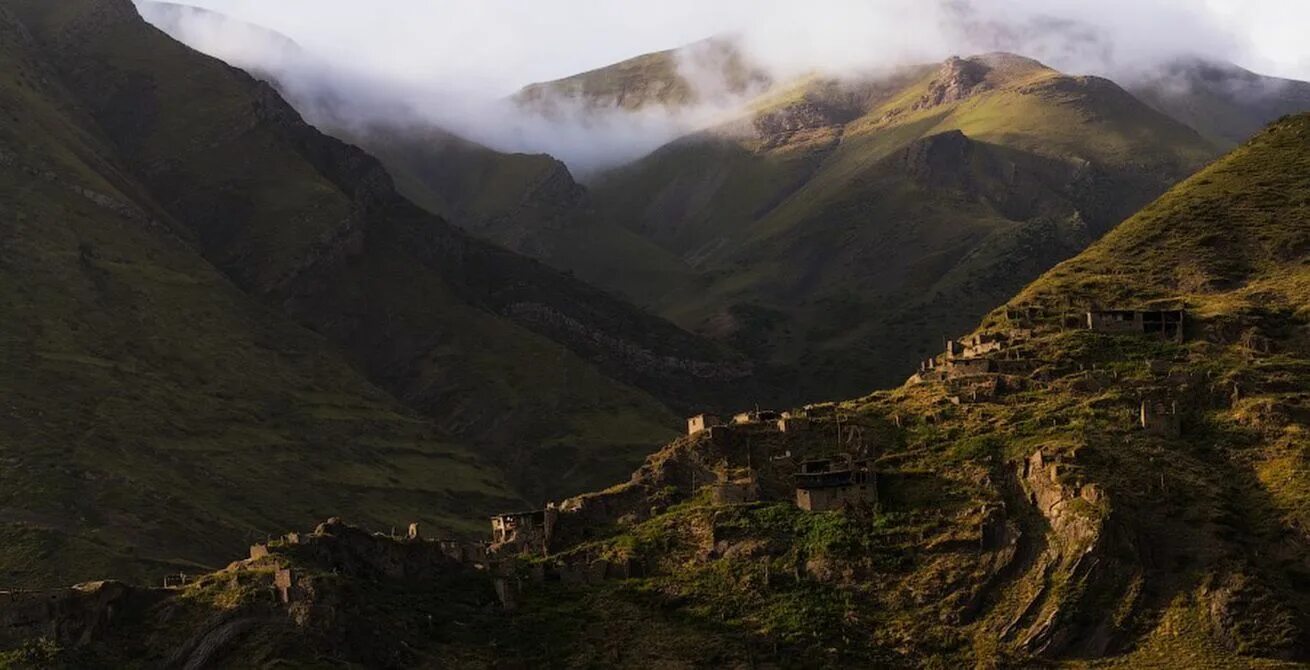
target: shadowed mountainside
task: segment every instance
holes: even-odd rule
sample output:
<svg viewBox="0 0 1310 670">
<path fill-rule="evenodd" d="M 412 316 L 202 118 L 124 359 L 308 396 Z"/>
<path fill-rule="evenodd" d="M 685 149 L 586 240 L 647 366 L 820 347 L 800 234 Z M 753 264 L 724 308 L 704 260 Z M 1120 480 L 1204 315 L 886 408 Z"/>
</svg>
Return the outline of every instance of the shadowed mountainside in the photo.
<svg viewBox="0 0 1310 670">
<path fill-rule="evenodd" d="M 903 386 L 842 403 L 807 408 L 810 429 L 781 432 L 761 423 L 718 428 L 675 440 L 619 486 L 566 501 L 559 508 L 548 556 L 512 556 L 495 569 L 511 613 L 495 613 L 492 585 L 429 541 L 372 536 L 334 520 L 178 591 L 132 593 L 97 584 L 59 598 L 112 598 L 124 613 L 85 645 L 12 651 L 85 668 L 129 658 L 185 658 L 219 651 L 242 665 L 330 660 L 393 667 L 496 667 L 509 659 L 531 665 L 704 666 L 896 667 L 1293 668 L 1310 658 L 1307 430 L 1310 414 L 1310 115 L 1281 121 L 1155 201 L 1078 256 L 1053 268 L 983 320 L 980 327 Z M 804 513 L 791 502 L 794 459 L 844 453 L 873 460 L 877 503 Z M 1185 310 L 1178 337 L 1090 330 L 1084 311 L 1108 308 Z M 284 568 L 290 603 L 280 605 L 269 586 Z M 728 482 L 747 483 L 746 502 L 726 495 Z M 226 627 L 247 619 L 263 623 L 229 635 Z M 1175 414 L 1141 415 L 1144 402 Z M 544 571 L 563 581 L 533 579 Z"/>
<path fill-rule="evenodd" d="M 370 157 L 311 128 L 265 84 L 178 45 L 139 20 L 128 2 L 65 3 L 59 8 L 14 1 L 51 62 L 157 202 L 188 227 L 202 254 L 242 288 L 345 347 L 370 378 L 454 433 L 487 445 L 531 491 L 562 476 L 590 477 L 585 469 L 558 471 L 584 461 L 630 463 L 643 441 L 614 443 L 611 427 L 628 426 L 623 435 L 664 436 L 673 418 L 652 395 L 686 404 L 713 404 L 738 391 L 752 370 L 743 360 L 541 264 L 475 240 L 398 196 L 381 166 Z"/>
</svg>

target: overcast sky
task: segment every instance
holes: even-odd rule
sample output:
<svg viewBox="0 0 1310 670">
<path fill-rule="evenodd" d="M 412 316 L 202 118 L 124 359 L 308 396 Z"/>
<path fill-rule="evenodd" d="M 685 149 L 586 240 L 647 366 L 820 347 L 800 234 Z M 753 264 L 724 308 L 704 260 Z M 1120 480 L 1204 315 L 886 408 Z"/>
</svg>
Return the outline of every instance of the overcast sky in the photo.
<svg viewBox="0 0 1310 670">
<path fill-rule="evenodd" d="M 861 70 L 1004 50 L 1035 58 L 1066 73 L 1104 75 L 1126 84 L 1162 64 L 1186 55 L 1233 62 L 1261 73 L 1310 80 L 1310 51 L 1304 31 L 1310 24 L 1310 0 L 659 0 L 651 3 L 632 0 L 177 0 L 226 15 L 194 15 L 169 29 L 182 41 L 236 65 L 275 73 L 299 108 L 312 122 L 361 128 L 378 121 L 427 122 L 501 151 L 551 153 L 582 175 L 633 160 L 674 139 L 732 118 L 747 100 L 745 96 L 674 110 L 571 112 L 548 118 L 505 102 L 505 97 L 528 83 L 564 77 L 652 51 L 676 47 L 714 35 L 734 34 L 750 64 L 767 69 L 777 82 L 816 71 L 839 75 Z M 721 71 L 703 73 L 681 60 L 682 73 L 707 88 Z M 263 28 L 291 38 L 299 47 L 279 41 Z"/>
<path fill-rule="evenodd" d="M 1108 38 L 1114 66 L 1189 51 L 1230 60 L 1267 74 L 1310 79 L 1310 0 L 803 0 L 661 0 L 652 3 L 629 0 L 182 0 L 277 30 L 316 53 L 404 83 L 439 83 L 446 89 L 506 94 L 525 84 L 569 75 L 645 52 L 673 47 L 721 32 L 744 33 L 757 55 L 785 67 L 837 66 L 876 58 L 935 58 L 961 50 L 951 18 L 967 5 L 975 18 L 1015 26 L 1029 25 L 1037 14 L 1076 20 Z M 1051 35 L 1033 34 L 1035 56 L 1070 62 L 1051 64 L 1101 74 L 1106 62 L 1088 62 L 1085 54 L 1059 54 L 1068 44 L 1052 44 Z"/>
</svg>

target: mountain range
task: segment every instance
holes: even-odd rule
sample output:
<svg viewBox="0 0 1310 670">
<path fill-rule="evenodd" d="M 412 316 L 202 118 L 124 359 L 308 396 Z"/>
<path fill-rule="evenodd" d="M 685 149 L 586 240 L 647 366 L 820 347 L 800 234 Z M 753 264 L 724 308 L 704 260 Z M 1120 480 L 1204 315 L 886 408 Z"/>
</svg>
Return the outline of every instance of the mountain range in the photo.
<svg viewBox="0 0 1310 670">
<path fill-rule="evenodd" d="M 365 114 L 347 104 L 318 112 L 320 125 L 379 156 L 409 198 L 485 239 L 541 260 L 746 355 L 764 370 L 785 399 L 798 402 L 846 396 L 903 379 L 907 369 L 950 334 L 965 328 L 1043 271 L 1076 253 L 1174 183 L 1278 116 L 1310 108 L 1310 84 L 1263 77 L 1227 64 L 1185 59 L 1129 77 L 1126 90 L 1105 78 L 1068 76 L 1022 56 L 1001 53 L 839 77 L 818 74 L 777 82 L 727 36 L 633 59 L 561 80 L 528 86 L 507 101 L 530 114 L 609 114 L 661 110 L 676 116 L 734 99 L 741 109 L 630 164 L 587 176 L 584 186 L 550 156 L 499 153 L 414 118 L 351 123 Z"/>
<path fill-rule="evenodd" d="M 843 402 L 805 408 L 810 430 L 776 431 L 757 423 L 722 426 L 672 441 L 623 483 L 560 505 L 550 553 L 505 558 L 494 580 L 419 537 L 367 533 L 336 518 L 253 551 L 250 557 L 181 587 L 149 590 L 102 582 L 57 595 L 71 613 L 54 619 L 74 633 L 92 631 L 93 640 L 71 648 L 26 646 L 8 657 L 70 667 L 120 667 L 141 664 L 299 665 L 356 664 L 371 667 L 621 666 L 626 667 L 1301 667 L 1309 654 L 1306 427 L 1310 395 L 1310 226 L 1310 114 L 1280 121 L 1154 201 L 1077 256 L 1054 267 L 984 318 L 958 346 L 997 345 L 964 361 L 952 347 L 906 385 Z M 833 454 L 835 442 L 876 462 L 877 504 L 815 513 L 796 508 L 779 454 Z M 1130 306 L 1142 313 L 1183 313 L 1174 333 L 1090 328 L 1086 314 Z M 748 472 L 755 500 L 723 500 L 724 487 Z M 110 624 L 89 626 L 108 606 L 116 613 Z"/>
<path fill-rule="evenodd" d="M 28 559 L 6 561 L 46 575 L 88 574 L 92 566 L 41 564 L 53 548 L 73 560 L 104 552 L 131 561 L 213 560 L 212 548 L 303 515 L 275 502 L 284 494 L 310 506 L 317 495 L 289 494 L 278 481 L 338 498 L 341 487 L 359 487 L 353 504 L 368 510 L 370 496 L 389 485 L 409 491 L 410 502 L 376 503 L 449 523 L 451 509 L 488 511 L 508 500 L 583 491 L 629 468 L 678 424 L 669 408 L 722 401 L 714 396 L 752 386 L 750 362 L 530 259 L 478 241 L 397 195 L 379 162 L 311 127 L 267 85 L 178 44 L 142 21 L 130 2 L 90 0 L 73 3 L 6 2 L 5 172 L 15 228 L 8 228 L 6 324 L 7 347 L 6 382 L 12 447 L 9 529 L 31 538 L 5 545 Z M 42 397 L 58 389 L 86 395 L 63 406 L 75 419 L 44 418 Z M 167 523 L 139 518 L 136 510 L 185 494 Z M 64 551 L 69 544 L 92 543 L 97 552 Z M 271 451 L 280 455 L 267 469 L 258 464 Z M 409 444 L 417 434 L 430 436 L 422 449 Z M 126 473 L 155 471 L 150 482 Z M 143 385 L 154 374 L 172 382 Z M 115 511 L 106 518 L 86 505 Z M 297 429 L 321 414 L 321 424 Z"/>
<path fill-rule="evenodd" d="M 0 617 L 0 667 L 323 667 L 1028 667 L 1092 662 L 1097 667 L 1293 667 L 1310 659 L 1310 467 L 1310 84 L 1260 76 L 1229 64 L 1185 59 L 1119 81 L 1061 72 L 1022 55 L 998 52 L 854 73 L 779 78 L 724 36 L 526 88 L 498 103 L 516 114 L 551 121 L 638 113 L 707 120 L 644 157 L 580 177 L 555 156 L 495 151 L 330 68 L 289 38 L 200 9 L 145 0 L 0 0 Z M 796 485 L 815 463 L 845 460 L 868 481 L 868 500 L 808 510 Z M 242 34 L 245 55 L 199 53 L 195 21 Z M 512 547 L 503 535 L 541 515 L 541 547 Z M 728 421 L 680 436 L 684 415 L 739 413 Z M 481 543 L 489 514 L 534 509 L 495 518 L 497 542 Z M 1167 338 L 1122 323 L 1149 318 Z"/>
</svg>

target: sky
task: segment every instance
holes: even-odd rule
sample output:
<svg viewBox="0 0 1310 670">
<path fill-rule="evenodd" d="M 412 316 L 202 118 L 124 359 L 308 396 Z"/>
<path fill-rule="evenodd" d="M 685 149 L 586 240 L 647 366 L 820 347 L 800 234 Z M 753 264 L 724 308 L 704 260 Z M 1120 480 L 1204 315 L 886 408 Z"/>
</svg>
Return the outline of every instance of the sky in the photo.
<svg viewBox="0 0 1310 670">
<path fill-rule="evenodd" d="M 586 126 L 543 125 L 539 119 L 512 118 L 490 105 L 529 83 L 564 77 L 644 53 L 680 46 L 717 34 L 736 34 L 749 58 L 781 78 L 818 70 L 838 74 L 858 68 L 933 61 L 992 50 L 1016 51 L 1072 74 L 1098 74 L 1124 81 L 1180 56 L 1199 56 L 1233 62 L 1264 74 L 1310 80 L 1310 42 L 1303 33 L 1310 24 L 1310 0 L 662 0 L 653 3 L 630 0 L 174 0 L 215 11 L 286 35 L 333 70 L 336 83 L 354 82 L 360 97 L 405 98 L 409 107 L 432 110 L 434 121 L 501 150 L 549 152 L 582 171 L 630 159 L 714 117 L 715 110 L 700 110 L 678 118 L 643 116 L 590 120 Z M 226 59 L 240 58 L 246 36 L 228 30 L 205 35 L 207 46 L 192 45 Z M 270 59 L 265 50 L 248 58 Z"/>
<path fill-rule="evenodd" d="M 406 82 L 441 81 L 451 88 L 506 94 L 528 83 L 562 77 L 651 51 L 670 48 L 719 33 L 738 32 L 749 35 L 762 51 L 806 65 L 864 58 L 890 52 L 934 54 L 942 50 L 942 24 L 950 6 L 967 4 L 951 0 L 667 0 L 654 3 L 625 0 L 180 0 L 184 3 L 210 8 L 290 36 L 306 48 Z M 1297 0 L 978 0 L 970 3 L 983 16 L 1013 23 L 1041 14 L 1078 19 L 1108 31 L 1127 53 L 1156 53 L 1187 48 L 1216 54 L 1267 74 L 1310 79 L 1310 45 L 1305 34 L 1310 24 L 1310 1 Z"/>
</svg>

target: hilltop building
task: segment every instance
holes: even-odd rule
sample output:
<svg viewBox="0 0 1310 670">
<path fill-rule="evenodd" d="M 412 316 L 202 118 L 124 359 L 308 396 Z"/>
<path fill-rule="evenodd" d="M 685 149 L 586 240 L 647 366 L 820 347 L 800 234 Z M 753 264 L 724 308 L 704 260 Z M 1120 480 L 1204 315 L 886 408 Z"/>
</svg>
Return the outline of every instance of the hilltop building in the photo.
<svg viewBox="0 0 1310 670">
<path fill-rule="evenodd" d="M 877 504 L 876 479 L 868 460 L 857 460 L 849 456 L 836 458 L 808 460 L 800 464 L 800 470 L 794 477 L 797 507 L 806 511 L 818 512 L 838 509 L 846 505 Z"/>
<path fill-rule="evenodd" d="M 717 415 L 709 414 L 698 414 L 687 419 L 687 431 L 688 435 L 694 435 L 698 433 L 709 429 L 713 427 L 722 425 L 722 421 Z"/>
<path fill-rule="evenodd" d="M 544 509 L 531 511 L 498 515 L 491 517 L 492 537 L 492 548 L 493 552 L 547 553 L 558 516 L 558 510 L 551 506 Z"/>
</svg>

